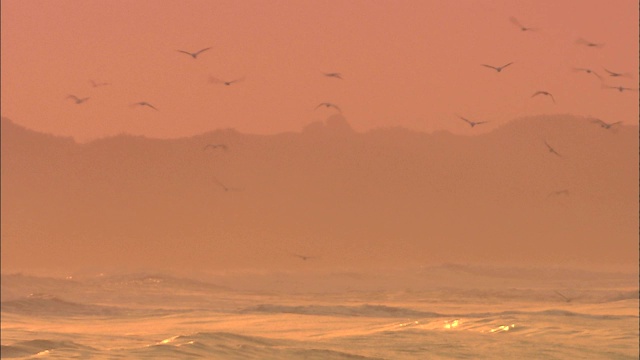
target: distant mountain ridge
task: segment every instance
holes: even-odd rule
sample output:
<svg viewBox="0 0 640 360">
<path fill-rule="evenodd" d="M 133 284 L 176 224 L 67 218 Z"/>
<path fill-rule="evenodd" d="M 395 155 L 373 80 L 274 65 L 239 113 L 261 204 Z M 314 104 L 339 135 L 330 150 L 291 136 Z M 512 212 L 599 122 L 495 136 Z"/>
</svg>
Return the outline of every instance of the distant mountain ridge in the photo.
<svg viewBox="0 0 640 360">
<path fill-rule="evenodd" d="M 603 129 L 589 119 L 565 115 L 527 118 L 514 121 L 479 136 L 461 136 L 443 132 L 427 134 L 399 128 L 379 129 L 363 133 L 355 132 L 344 118 L 337 115 L 322 123 L 309 124 L 302 132 L 271 135 L 250 135 L 227 129 L 179 139 L 155 139 L 121 134 L 78 145 L 73 139 L 37 133 L 2 118 L 2 265 L 3 269 L 44 266 L 81 266 L 85 265 L 212 268 L 300 266 L 293 253 L 315 254 L 319 261 L 305 261 L 308 266 L 370 266 L 468 260 L 562 262 L 570 261 L 637 262 L 638 196 L 638 126 Z M 226 144 L 229 150 L 205 148 L 207 144 Z M 544 142 L 550 144 L 561 156 L 550 153 Z"/>
</svg>

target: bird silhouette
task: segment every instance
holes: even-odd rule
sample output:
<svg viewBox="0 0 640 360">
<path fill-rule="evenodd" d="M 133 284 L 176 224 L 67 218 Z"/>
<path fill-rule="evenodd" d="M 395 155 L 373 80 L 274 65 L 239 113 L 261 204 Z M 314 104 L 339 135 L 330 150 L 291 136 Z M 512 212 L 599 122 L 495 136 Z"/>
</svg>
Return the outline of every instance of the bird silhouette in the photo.
<svg viewBox="0 0 640 360">
<path fill-rule="evenodd" d="M 245 77 L 236 79 L 229 81 L 227 81 L 216 78 L 212 76 L 209 77 L 209 82 L 211 83 L 220 84 L 224 84 L 225 86 L 229 86 L 232 84 L 243 81 Z"/>
<path fill-rule="evenodd" d="M 565 189 L 562 190 L 554 191 L 548 194 L 548 197 L 555 196 L 564 195 L 569 196 L 569 190 Z"/>
<path fill-rule="evenodd" d="M 85 102 L 89 99 L 89 97 L 83 98 L 78 98 L 77 96 L 73 95 L 69 95 L 68 94 L 67 99 L 73 99 L 73 101 L 77 104 L 81 104 Z"/>
<path fill-rule="evenodd" d="M 550 153 L 552 153 L 560 157 L 562 157 L 551 145 L 550 146 L 546 140 L 544 142 L 548 149 Z"/>
<path fill-rule="evenodd" d="M 328 108 L 332 107 L 336 109 L 340 112 L 341 112 L 341 109 L 336 105 L 331 103 L 325 102 L 320 104 L 314 109 L 317 109 L 323 106 Z"/>
<path fill-rule="evenodd" d="M 477 125 L 488 123 L 488 121 L 472 121 L 459 115 L 455 115 L 470 125 L 472 128 L 476 126 Z"/>
<path fill-rule="evenodd" d="M 153 109 L 157 111 L 159 111 L 158 109 L 149 103 L 145 101 L 140 101 L 142 102 L 137 102 L 133 104 L 132 103 L 132 107 L 141 106 L 145 106 Z"/>
<path fill-rule="evenodd" d="M 572 300 L 561 293 L 557 291 L 554 291 L 554 292 L 565 300 L 565 302 L 570 303 Z"/>
<path fill-rule="evenodd" d="M 631 88 L 620 86 L 609 86 L 605 85 L 604 88 L 613 89 L 615 89 L 619 91 L 619 92 L 630 91 L 638 91 L 638 88 Z"/>
<path fill-rule="evenodd" d="M 520 28 L 521 31 L 534 31 L 538 30 L 536 28 L 526 27 L 521 24 L 516 18 L 512 16 L 512 17 L 509 18 L 511 22 L 515 25 Z"/>
<path fill-rule="evenodd" d="M 291 253 L 292 255 L 301 259 L 304 261 L 311 259 L 315 259 L 316 257 L 309 256 L 297 254 L 295 253 Z"/>
<path fill-rule="evenodd" d="M 179 52 L 189 55 L 194 59 L 198 59 L 197 58 L 201 53 L 211 49 L 211 47 L 207 47 L 207 48 L 202 49 L 194 53 L 182 50 L 176 50 Z"/>
<path fill-rule="evenodd" d="M 331 77 L 343 80 L 341 73 L 324 73 L 323 71 L 323 75 L 327 77 Z"/>
<path fill-rule="evenodd" d="M 611 71 L 605 68 L 603 68 L 609 75 L 611 77 L 629 77 L 632 75 L 629 73 L 619 73 Z"/>
<path fill-rule="evenodd" d="M 549 96 L 552 100 L 554 104 L 556 103 L 554 98 L 552 94 L 546 91 L 537 91 L 531 96 L 534 97 L 540 95 L 542 95 Z"/>
<path fill-rule="evenodd" d="M 97 82 L 93 80 L 89 80 L 91 86 L 95 88 L 104 86 L 111 85 L 110 83 L 106 82 Z"/>
<path fill-rule="evenodd" d="M 228 146 L 225 144 L 207 144 L 204 148 L 204 150 L 207 150 L 209 148 L 215 149 L 220 148 L 224 150 L 228 150 Z"/>
<path fill-rule="evenodd" d="M 573 68 L 574 71 L 584 72 L 588 74 L 592 74 L 599 78 L 601 81 L 602 79 L 602 77 L 597 73 L 591 69 L 587 68 Z"/>
<path fill-rule="evenodd" d="M 226 192 L 235 191 L 242 191 L 242 189 L 238 188 L 227 187 L 226 185 L 221 182 L 216 178 L 215 178 L 212 180 Z"/>
<path fill-rule="evenodd" d="M 602 128 L 606 129 L 610 129 L 614 126 L 618 124 L 622 123 L 622 121 L 620 121 L 612 123 L 607 123 L 599 119 L 596 119 L 591 122 L 599 124 Z"/>
<path fill-rule="evenodd" d="M 576 41 L 576 44 L 585 46 L 589 47 L 600 48 L 604 46 L 604 43 L 594 43 L 586 40 L 582 38 L 578 38 Z"/>
<path fill-rule="evenodd" d="M 494 66 L 485 64 L 480 64 L 483 66 L 493 69 L 499 73 L 500 72 L 505 68 L 514 63 L 512 62 L 509 63 L 498 67 Z"/>
</svg>

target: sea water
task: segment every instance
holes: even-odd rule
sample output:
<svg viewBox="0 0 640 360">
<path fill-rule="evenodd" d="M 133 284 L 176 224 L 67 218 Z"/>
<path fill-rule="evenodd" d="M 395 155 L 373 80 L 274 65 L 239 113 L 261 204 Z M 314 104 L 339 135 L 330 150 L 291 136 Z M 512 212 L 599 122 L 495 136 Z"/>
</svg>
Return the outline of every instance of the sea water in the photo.
<svg viewBox="0 0 640 360">
<path fill-rule="evenodd" d="M 517 270 L 449 265 L 395 272 L 271 272 L 222 273 L 189 277 L 155 273 L 105 274 L 54 277 L 10 273 L 2 275 L 2 358 L 41 359 L 637 359 L 639 355 L 638 273 L 613 272 L 603 273 L 562 270 Z"/>
</svg>

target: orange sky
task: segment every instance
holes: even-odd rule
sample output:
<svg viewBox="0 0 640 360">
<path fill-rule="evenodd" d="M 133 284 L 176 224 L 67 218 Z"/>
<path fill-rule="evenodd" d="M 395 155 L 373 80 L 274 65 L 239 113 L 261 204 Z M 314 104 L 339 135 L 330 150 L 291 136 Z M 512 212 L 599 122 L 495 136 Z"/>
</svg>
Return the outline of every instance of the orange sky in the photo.
<svg viewBox="0 0 640 360">
<path fill-rule="evenodd" d="M 596 116 L 608 121 L 638 124 L 638 93 L 603 89 L 594 75 L 572 71 L 573 67 L 593 68 L 612 86 L 638 87 L 638 4 L 637 0 L 598 1 L 570 0 L 475 1 L 471 0 L 367 1 L 240 1 L 18 0 L 3 0 L 1 9 L 2 115 L 32 129 L 77 137 L 80 141 L 123 132 L 158 137 L 177 137 L 230 127 L 246 132 L 264 134 L 301 130 L 306 124 L 325 118 L 335 110 L 315 107 L 325 100 L 339 105 L 348 121 L 359 131 L 380 127 L 399 126 L 422 131 L 446 130 L 458 133 L 472 133 L 470 128 L 454 115 L 493 122 L 486 129 L 520 116 L 561 113 Z M 208 82 L 209 75 L 228 80 L 245 76 L 245 81 L 229 87 Z M 510 15 L 540 31 L 524 33 L 509 21 Z M 575 43 L 578 37 L 606 45 L 592 49 Z M 603 69 L 632 73 L 631 78 L 610 78 Z M 212 46 L 196 60 L 175 50 L 195 51 Z M 129 107 L 130 103 L 147 100 L 160 110 Z M 558 103 L 554 105 L 548 97 L 530 97 L 537 90 L 551 91 Z M 480 64 L 500 65 L 515 62 L 500 74 Z M 322 72 L 341 72 L 343 81 L 322 76 Z M 88 84 L 91 79 L 112 84 L 94 89 Z M 78 106 L 67 95 L 91 98 Z"/>
</svg>

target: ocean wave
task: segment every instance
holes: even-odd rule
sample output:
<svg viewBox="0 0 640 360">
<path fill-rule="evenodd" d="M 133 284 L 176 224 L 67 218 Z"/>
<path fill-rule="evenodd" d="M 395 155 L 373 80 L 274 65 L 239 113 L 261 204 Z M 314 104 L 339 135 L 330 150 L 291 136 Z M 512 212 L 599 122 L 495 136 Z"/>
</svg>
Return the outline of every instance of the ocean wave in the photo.
<svg viewBox="0 0 640 360">
<path fill-rule="evenodd" d="M 383 305 L 375 305 L 365 304 L 357 306 L 347 306 L 339 305 L 335 306 L 315 305 L 290 306 L 285 305 L 260 304 L 260 305 L 250 307 L 240 310 L 241 313 L 272 313 L 277 314 L 282 313 L 308 315 L 333 316 L 340 316 L 390 318 L 413 318 L 440 317 L 444 315 L 433 312 L 427 312 L 399 307 L 394 307 Z"/>
<path fill-rule="evenodd" d="M 24 357 L 38 355 L 43 355 L 53 351 L 57 351 L 64 350 L 76 354 L 82 354 L 86 356 L 96 351 L 96 349 L 70 341 L 57 341 L 41 339 L 34 339 L 36 340 L 23 341 L 8 345 L 2 345 L 0 353 L 2 358 L 11 358 Z"/>
<path fill-rule="evenodd" d="M 131 316 L 160 315 L 173 313 L 173 311 L 158 309 L 133 309 L 121 307 L 89 304 L 85 304 L 64 300 L 55 296 L 47 294 L 36 293 L 32 294 L 25 298 L 2 302 L 1 307 L 2 312 L 31 316 L 43 316 L 62 317 L 85 316 L 112 317 Z"/>
</svg>

